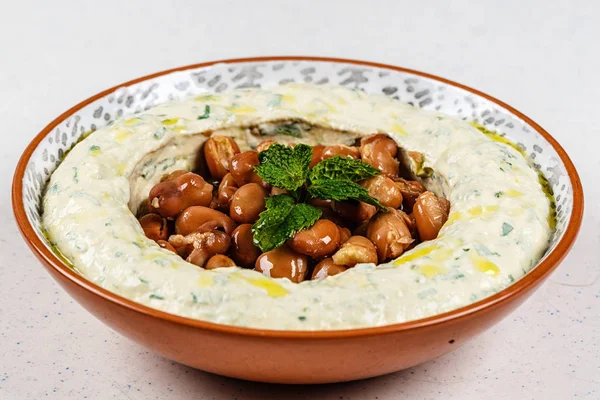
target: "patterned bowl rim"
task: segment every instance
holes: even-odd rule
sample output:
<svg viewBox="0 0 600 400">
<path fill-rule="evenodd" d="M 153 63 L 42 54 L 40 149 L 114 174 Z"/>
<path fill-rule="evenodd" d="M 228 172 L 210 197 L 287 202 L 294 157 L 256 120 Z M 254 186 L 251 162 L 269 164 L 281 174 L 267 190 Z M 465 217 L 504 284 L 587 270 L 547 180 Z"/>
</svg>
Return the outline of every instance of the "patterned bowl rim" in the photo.
<svg viewBox="0 0 600 400">
<path fill-rule="evenodd" d="M 128 81 L 101 92 L 81 102 L 60 115 L 37 134 L 24 151 L 16 167 L 12 185 L 12 198 L 13 210 L 19 230 L 32 251 L 45 265 L 52 268 L 64 278 L 100 297 L 117 305 L 149 316 L 189 327 L 236 335 L 288 339 L 332 339 L 375 335 L 420 329 L 452 321 L 456 322 L 476 316 L 498 307 L 512 298 L 524 295 L 545 278 L 556 268 L 571 248 L 578 234 L 582 222 L 584 203 L 583 191 L 580 179 L 575 167 L 566 152 L 550 134 L 527 116 L 499 100 L 472 88 L 450 80 L 419 71 L 396 66 L 372 62 L 348 59 L 304 56 L 268 56 L 219 60 L 175 68 L 159 72 Z M 250 328 L 219 324 L 180 316 L 151 308 L 115 294 L 95 284 L 78 274 L 56 256 L 43 242 L 34 230 L 26 215 L 23 199 L 23 180 L 28 162 L 36 148 L 56 126 L 82 108 L 120 88 L 176 72 L 205 67 L 222 63 L 229 64 L 268 61 L 306 61 L 344 63 L 392 70 L 416 75 L 459 88 L 491 101 L 526 122 L 552 146 L 565 166 L 572 186 L 573 204 L 570 220 L 561 239 L 545 258 L 524 277 L 496 294 L 466 306 L 447 312 L 422 319 L 382 326 L 353 329 L 312 331 L 275 330 Z"/>
</svg>

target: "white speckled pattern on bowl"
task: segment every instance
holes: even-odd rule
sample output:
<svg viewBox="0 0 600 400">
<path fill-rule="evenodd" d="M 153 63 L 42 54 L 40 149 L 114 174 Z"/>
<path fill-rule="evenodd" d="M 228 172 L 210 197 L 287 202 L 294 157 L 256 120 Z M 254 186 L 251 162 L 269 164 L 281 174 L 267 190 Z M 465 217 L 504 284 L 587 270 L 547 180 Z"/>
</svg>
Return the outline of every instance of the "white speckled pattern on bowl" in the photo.
<svg viewBox="0 0 600 400">
<path fill-rule="evenodd" d="M 563 234 L 571 216 L 573 201 L 571 184 L 565 166 L 551 144 L 532 127 L 509 111 L 481 96 L 476 95 L 453 85 L 407 72 L 378 67 L 328 61 L 274 60 L 215 64 L 211 66 L 189 69 L 151 78 L 127 87 L 122 87 L 65 117 L 36 149 L 28 163 L 23 182 L 23 199 L 27 217 L 40 238 L 49 246 L 40 226 L 40 211 L 41 197 L 45 184 L 65 153 L 83 133 L 111 123 L 115 119 L 147 109 L 159 103 L 208 92 L 221 92 L 228 89 L 247 87 L 261 87 L 292 82 L 303 82 L 319 84 L 334 84 L 361 89 L 369 93 L 388 95 L 421 108 L 438 110 L 454 117 L 476 122 L 500 134 L 505 135 L 520 146 L 550 182 L 556 200 L 557 224 L 549 251 L 557 244 Z"/>
</svg>

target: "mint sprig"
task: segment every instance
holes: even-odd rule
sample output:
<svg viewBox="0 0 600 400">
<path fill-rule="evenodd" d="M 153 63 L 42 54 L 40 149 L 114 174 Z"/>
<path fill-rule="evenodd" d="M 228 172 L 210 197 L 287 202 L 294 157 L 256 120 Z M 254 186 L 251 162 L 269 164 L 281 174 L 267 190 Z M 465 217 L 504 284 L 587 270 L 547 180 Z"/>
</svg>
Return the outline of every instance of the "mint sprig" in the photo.
<svg viewBox="0 0 600 400">
<path fill-rule="evenodd" d="M 264 252 L 272 250 L 280 246 L 288 239 L 292 238 L 297 232 L 310 227 L 320 218 L 322 211 L 319 209 L 308 204 L 301 203 L 297 204 L 291 196 L 283 194 L 271 197 L 266 199 L 266 210 L 261 213 L 259 220 L 252 226 L 253 238 L 254 244 Z"/>
<path fill-rule="evenodd" d="M 340 155 L 324 160 L 319 163 L 310 171 L 309 176 L 310 181 L 312 182 L 329 179 L 348 180 L 354 182 L 366 179 L 380 174 L 379 170 L 364 162 L 348 157 L 341 157 Z"/>
<path fill-rule="evenodd" d="M 273 144 L 266 150 L 259 153 L 259 157 L 260 165 L 256 166 L 255 170 L 262 179 L 273 186 L 294 192 L 306 183 L 308 176 L 310 163 L 312 156 L 312 147 L 307 145 L 301 144 L 297 145 L 293 148 L 279 144 Z"/>
<path fill-rule="evenodd" d="M 339 179 L 334 179 L 326 180 L 324 179 L 311 182 L 311 184 L 308 188 L 308 193 L 313 197 L 318 199 L 339 201 L 352 200 L 361 201 L 383 209 L 384 207 L 378 200 L 371 196 L 369 194 L 367 190 L 358 184 L 349 180 Z"/>
<path fill-rule="evenodd" d="M 266 198 L 266 208 L 252 228 L 254 244 L 264 252 L 272 250 L 280 246 L 301 230 L 310 228 L 320 218 L 322 213 L 320 209 L 304 203 L 309 197 L 326 200 L 343 201 L 349 200 L 361 201 L 385 210 L 378 200 L 369 195 L 368 191 L 355 182 L 380 174 L 378 170 L 359 160 L 338 156 L 321 161 L 313 169 L 309 169 L 313 150 L 311 146 L 300 144 L 291 147 L 278 144 L 273 144 L 266 150 L 259 153 L 259 165 L 254 167 L 258 175 L 265 181 L 275 187 L 288 190 L 291 195 L 283 194 Z"/>
</svg>

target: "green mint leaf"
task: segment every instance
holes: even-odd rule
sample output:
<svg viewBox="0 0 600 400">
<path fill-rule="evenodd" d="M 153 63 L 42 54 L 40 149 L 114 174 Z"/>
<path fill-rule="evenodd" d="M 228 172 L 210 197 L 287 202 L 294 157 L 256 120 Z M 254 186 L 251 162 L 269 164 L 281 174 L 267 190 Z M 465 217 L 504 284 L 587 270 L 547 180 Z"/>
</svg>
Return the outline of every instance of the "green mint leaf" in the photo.
<svg viewBox="0 0 600 400">
<path fill-rule="evenodd" d="M 384 206 L 380 204 L 378 200 L 370 196 L 366 189 L 354 182 L 347 180 L 333 179 L 314 180 L 308 189 L 308 193 L 313 197 L 318 199 L 339 201 L 350 200 L 355 200 L 364 202 L 375 206 L 384 210 Z"/>
<path fill-rule="evenodd" d="M 299 231 L 309 228 L 320 218 L 322 211 L 317 208 L 307 204 L 296 204 L 293 198 L 287 195 L 277 195 L 266 199 L 266 210 L 261 213 L 259 220 L 252 226 L 253 238 L 254 244 L 264 252 L 272 250 L 282 245 L 287 239 L 291 238 Z"/>
<path fill-rule="evenodd" d="M 309 178 L 312 181 L 331 179 L 350 180 L 355 182 L 375 176 L 380 173 L 377 169 L 364 162 L 347 157 L 342 157 L 338 155 L 320 162 L 310 171 Z"/>
<path fill-rule="evenodd" d="M 209 118 L 211 110 L 210 105 L 205 105 L 204 113 L 196 118 L 199 120 L 201 120 Z"/>
<path fill-rule="evenodd" d="M 260 165 L 256 166 L 255 170 L 261 178 L 273 186 L 291 191 L 295 191 L 303 185 L 306 181 L 308 176 L 310 163 L 312 156 L 312 147 L 304 144 L 299 144 L 294 147 L 290 147 L 279 144 L 273 144 L 266 150 L 259 153 L 259 157 Z"/>
</svg>

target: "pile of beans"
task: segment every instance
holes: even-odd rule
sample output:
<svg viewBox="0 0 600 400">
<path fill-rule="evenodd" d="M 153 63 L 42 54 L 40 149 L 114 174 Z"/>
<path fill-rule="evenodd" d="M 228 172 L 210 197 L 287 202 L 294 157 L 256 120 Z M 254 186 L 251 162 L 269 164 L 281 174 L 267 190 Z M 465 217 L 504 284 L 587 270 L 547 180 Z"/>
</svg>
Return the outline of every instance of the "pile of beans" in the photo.
<svg viewBox="0 0 600 400">
<path fill-rule="evenodd" d="M 189 262 L 206 269 L 236 266 L 244 268 L 253 268 L 273 278 L 287 278 L 297 283 L 307 279 L 322 279 L 342 272 L 360 263 L 381 263 L 395 258 L 421 241 L 434 239 L 447 219 L 450 206 L 449 202 L 426 190 L 420 182 L 403 179 L 399 174 L 398 147 L 392 139 L 381 133 L 362 138 L 356 146 L 336 145 L 328 146 L 318 145 L 313 148 L 312 167 L 322 160 L 338 155 L 361 160 L 378 169 L 381 174 L 358 183 L 388 209 L 378 212 L 376 207 L 362 202 L 350 201 L 339 202 L 313 199 L 308 202 L 322 210 L 322 217 L 311 228 L 301 231 L 277 249 L 264 253 L 253 243 L 252 227 L 265 207 L 265 198 L 286 191 L 269 185 L 258 176 L 253 167 L 259 164 L 258 154 L 276 142 L 269 140 L 260 143 L 255 150 L 241 152 L 236 142 L 229 137 L 215 136 L 207 140 L 199 153 L 207 168 L 206 176 L 182 170 L 172 172 L 151 189 L 146 206 L 147 212 L 139 221 L 147 237 L 157 242 L 161 247 L 176 253 Z"/>
</svg>

